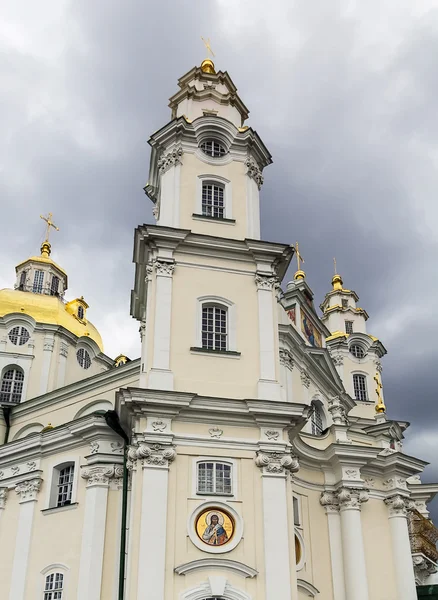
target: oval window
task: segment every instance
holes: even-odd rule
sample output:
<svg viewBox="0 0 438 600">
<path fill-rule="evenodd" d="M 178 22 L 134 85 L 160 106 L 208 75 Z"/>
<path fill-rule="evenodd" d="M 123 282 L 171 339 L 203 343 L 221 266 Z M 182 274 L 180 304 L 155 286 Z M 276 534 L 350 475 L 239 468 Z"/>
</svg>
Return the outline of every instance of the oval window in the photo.
<svg viewBox="0 0 438 600">
<path fill-rule="evenodd" d="M 221 143 L 214 139 L 210 139 L 203 141 L 200 145 L 201 150 L 207 155 L 215 158 L 224 156 L 227 152 L 226 148 Z"/>
</svg>

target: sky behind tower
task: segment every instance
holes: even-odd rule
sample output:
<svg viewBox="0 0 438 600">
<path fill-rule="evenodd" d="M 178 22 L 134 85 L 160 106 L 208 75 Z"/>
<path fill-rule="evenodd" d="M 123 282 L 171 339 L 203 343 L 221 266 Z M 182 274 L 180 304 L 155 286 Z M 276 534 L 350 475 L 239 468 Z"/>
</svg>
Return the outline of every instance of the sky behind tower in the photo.
<svg viewBox="0 0 438 600">
<path fill-rule="evenodd" d="M 51 211 L 61 232 L 52 234 L 54 259 L 69 273 L 69 298 L 83 295 L 90 305 L 89 315 L 102 334 L 107 354 L 139 356 L 138 324 L 129 317 L 130 290 L 133 283 L 132 249 L 134 228 L 140 223 L 153 222 L 150 202 L 141 190 L 148 179 L 149 135 L 169 120 L 168 98 L 177 90 L 176 80 L 206 57 L 200 36 L 210 37 L 217 69 L 227 70 L 251 112 L 249 124 L 256 129 L 273 155 L 274 164 L 266 169 L 262 197 L 262 238 L 289 243 L 299 240 L 308 279 L 318 304 L 330 287 L 334 255 L 346 286 L 356 291 L 369 315 L 368 332 L 380 338 L 389 351 L 383 362 L 383 379 L 389 416 L 411 422 L 404 451 L 434 462 L 424 479 L 438 480 L 436 357 L 438 284 L 436 274 L 438 227 L 436 194 L 438 187 L 438 72 L 434 63 L 438 48 L 438 0 L 331 0 L 265 2 L 261 0 L 165 0 L 155 1 L 75 0 L 4 0 L 0 28 L 0 67 L 3 74 L 1 101 L 0 189 L 3 247 L 0 265 L 0 287 L 13 287 L 15 264 L 38 251 L 45 229 L 38 215 Z"/>
</svg>

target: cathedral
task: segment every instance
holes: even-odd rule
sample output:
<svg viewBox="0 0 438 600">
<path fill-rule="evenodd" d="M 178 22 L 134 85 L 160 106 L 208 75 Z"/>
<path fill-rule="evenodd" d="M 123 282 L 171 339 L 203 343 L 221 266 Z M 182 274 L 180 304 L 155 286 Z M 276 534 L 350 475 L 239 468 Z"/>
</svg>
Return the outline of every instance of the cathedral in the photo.
<svg viewBox="0 0 438 600">
<path fill-rule="evenodd" d="M 382 370 L 386 351 L 382 342 L 368 331 L 368 313 L 358 305 L 359 297 L 336 271 L 318 311 L 297 245 L 265 241 L 260 237 L 260 204 L 264 170 L 273 159 L 255 129 L 245 124 L 250 114 L 228 72 L 217 71 L 210 58 L 180 77 L 176 93 L 170 99 L 170 120 L 151 136 L 150 172 L 144 191 L 153 204 L 154 224 L 139 225 L 134 234 L 135 277 L 131 294 L 131 316 L 139 322 L 141 358 L 107 357 L 100 334 L 88 318 L 91 311 L 83 296 L 68 301 L 68 274 L 53 260 L 49 233 L 55 226 L 51 215 L 45 217 L 47 232 L 39 254 L 17 264 L 15 284 L 0 293 L 0 600 L 381 600 L 414 600 L 435 589 L 438 533 L 430 519 L 427 504 L 438 491 L 438 485 L 420 482 L 426 462 L 402 452 L 408 422 L 390 420 L 383 395 Z M 291 282 L 283 281 L 292 259 L 299 266 Z"/>
</svg>

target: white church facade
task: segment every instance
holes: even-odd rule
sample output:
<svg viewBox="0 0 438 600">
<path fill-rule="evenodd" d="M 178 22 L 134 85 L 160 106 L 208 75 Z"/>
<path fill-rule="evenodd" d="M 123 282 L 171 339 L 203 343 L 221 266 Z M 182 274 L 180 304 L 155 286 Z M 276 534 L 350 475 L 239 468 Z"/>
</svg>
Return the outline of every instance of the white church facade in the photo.
<svg viewBox="0 0 438 600">
<path fill-rule="evenodd" d="M 0 290 L 0 598 L 6 600 L 305 600 L 416 600 L 416 586 L 433 581 L 438 555 L 435 545 L 438 533 L 430 521 L 427 504 L 438 491 L 438 485 L 420 482 L 426 462 L 403 453 L 403 438 L 409 424 L 388 418 L 382 388 L 383 344 L 367 331 L 368 315 L 336 272 L 318 313 L 304 272 L 299 266 L 292 282 L 280 287 L 297 247 L 260 239 L 260 197 L 264 170 L 273 160 L 257 132 L 245 124 L 249 113 L 228 73 L 217 71 L 209 58 L 179 79 L 179 90 L 170 100 L 171 120 L 151 136 L 150 175 L 144 190 L 153 203 L 156 223 L 138 226 L 134 239 L 135 282 L 131 295 L 131 315 L 140 322 L 141 358 L 131 361 L 122 355 L 113 360 L 104 354 L 101 335 L 88 319 L 88 306 L 83 296 L 66 302 L 67 274 L 52 259 L 48 235 L 40 254 L 17 265 L 15 289 Z"/>
</svg>

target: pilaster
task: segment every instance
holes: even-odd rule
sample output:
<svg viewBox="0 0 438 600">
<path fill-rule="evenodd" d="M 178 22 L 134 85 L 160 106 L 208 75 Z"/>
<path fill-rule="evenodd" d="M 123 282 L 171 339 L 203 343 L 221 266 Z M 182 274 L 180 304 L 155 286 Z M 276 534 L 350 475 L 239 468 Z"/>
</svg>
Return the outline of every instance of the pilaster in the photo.
<svg viewBox="0 0 438 600">
<path fill-rule="evenodd" d="M 284 400 L 289 402 L 293 402 L 293 384 L 292 373 L 294 365 L 294 360 L 292 355 L 288 350 L 284 348 L 280 348 L 279 351 L 280 371 L 281 379 L 280 379 L 283 389 Z"/>
<path fill-rule="evenodd" d="M 321 493 L 320 503 L 325 509 L 327 515 L 329 536 L 330 551 L 332 571 L 333 595 L 336 600 L 346 600 L 345 587 L 345 578 L 343 560 L 342 538 L 340 512 L 338 499 L 336 493 L 332 491 L 325 491 Z"/>
<path fill-rule="evenodd" d="M 54 345 L 54 334 L 46 334 L 43 345 L 43 353 L 41 373 L 40 386 L 40 394 L 44 394 L 48 391 L 50 368 L 53 353 Z"/>
<path fill-rule="evenodd" d="M 61 341 L 60 344 L 58 360 L 57 384 L 57 388 L 64 386 L 65 382 L 65 378 L 66 364 L 68 356 L 68 346 L 65 342 Z"/>
</svg>

